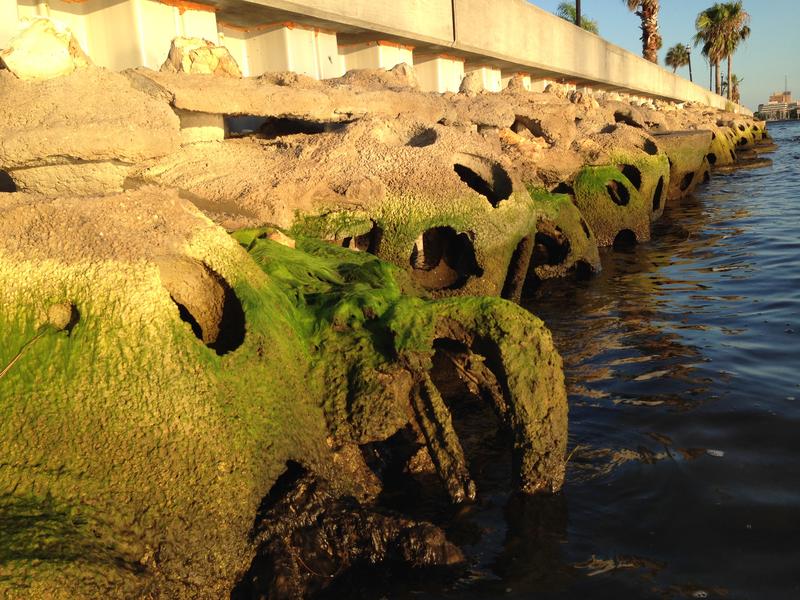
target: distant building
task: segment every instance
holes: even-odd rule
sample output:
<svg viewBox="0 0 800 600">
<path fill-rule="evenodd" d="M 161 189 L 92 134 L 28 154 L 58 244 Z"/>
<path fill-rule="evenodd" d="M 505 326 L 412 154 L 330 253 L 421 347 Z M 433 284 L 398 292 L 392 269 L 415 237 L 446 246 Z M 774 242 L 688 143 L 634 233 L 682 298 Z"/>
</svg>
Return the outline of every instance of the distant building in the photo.
<svg viewBox="0 0 800 600">
<path fill-rule="evenodd" d="M 769 104 L 776 103 L 787 103 L 787 104 L 792 102 L 791 91 L 785 91 L 781 92 L 776 92 L 769 96 Z"/>
<path fill-rule="evenodd" d="M 776 92 L 770 95 L 768 103 L 759 105 L 756 117 L 768 121 L 796 119 L 800 119 L 800 107 L 798 102 L 793 102 L 792 99 L 791 91 L 785 91 L 781 92 Z"/>
</svg>

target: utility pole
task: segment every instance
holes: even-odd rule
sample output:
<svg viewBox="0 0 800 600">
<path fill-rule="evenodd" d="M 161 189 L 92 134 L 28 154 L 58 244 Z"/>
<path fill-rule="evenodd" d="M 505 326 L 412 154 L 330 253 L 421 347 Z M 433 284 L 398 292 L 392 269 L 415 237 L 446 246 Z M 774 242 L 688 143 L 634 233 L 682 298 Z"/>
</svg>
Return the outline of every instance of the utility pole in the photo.
<svg viewBox="0 0 800 600">
<path fill-rule="evenodd" d="M 581 8 L 581 0 L 576 0 L 575 4 L 576 10 L 576 18 L 575 25 L 580 28 L 582 27 Z"/>
</svg>

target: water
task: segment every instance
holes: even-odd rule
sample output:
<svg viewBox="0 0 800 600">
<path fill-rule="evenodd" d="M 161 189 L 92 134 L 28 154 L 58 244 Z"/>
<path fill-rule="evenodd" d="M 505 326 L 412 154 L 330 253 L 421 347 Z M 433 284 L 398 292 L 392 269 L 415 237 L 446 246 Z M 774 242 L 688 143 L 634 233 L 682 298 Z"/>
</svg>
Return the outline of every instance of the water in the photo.
<svg viewBox="0 0 800 600">
<path fill-rule="evenodd" d="M 565 361 L 570 407 L 570 459 L 564 492 L 550 499 L 524 500 L 507 496 L 504 471 L 488 468 L 477 478 L 483 496 L 479 504 L 451 516 L 447 533 L 467 549 L 473 562 L 470 574 L 455 581 L 395 581 L 374 597 L 399 598 L 770 598 L 800 599 L 800 125 L 784 124 L 769 128 L 780 147 L 771 168 L 716 177 L 694 197 L 669 206 L 651 241 L 628 253 L 608 251 L 603 257 L 603 274 L 587 282 L 556 282 L 541 289 L 526 305 L 549 325 Z"/>
</svg>

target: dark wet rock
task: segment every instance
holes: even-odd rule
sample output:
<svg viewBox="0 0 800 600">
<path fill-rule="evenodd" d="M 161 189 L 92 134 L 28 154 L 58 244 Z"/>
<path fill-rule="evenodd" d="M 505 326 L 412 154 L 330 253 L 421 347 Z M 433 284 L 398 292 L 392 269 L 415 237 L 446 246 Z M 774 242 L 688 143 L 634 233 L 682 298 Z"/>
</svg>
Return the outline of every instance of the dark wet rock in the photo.
<svg viewBox="0 0 800 600">
<path fill-rule="evenodd" d="M 390 511 L 364 505 L 350 497 L 337 496 L 326 484 L 295 463 L 291 463 L 260 508 L 252 534 L 259 547 L 251 566 L 231 593 L 232 600 L 245 600 L 267 598 L 275 600 L 307 598 L 320 592 L 351 570 L 365 566 L 384 569 L 401 566 L 405 568 L 453 567 L 464 562 L 462 551 L 449 541 L 441 529 L 429 523 L 417 522 Z"/>
</svg>

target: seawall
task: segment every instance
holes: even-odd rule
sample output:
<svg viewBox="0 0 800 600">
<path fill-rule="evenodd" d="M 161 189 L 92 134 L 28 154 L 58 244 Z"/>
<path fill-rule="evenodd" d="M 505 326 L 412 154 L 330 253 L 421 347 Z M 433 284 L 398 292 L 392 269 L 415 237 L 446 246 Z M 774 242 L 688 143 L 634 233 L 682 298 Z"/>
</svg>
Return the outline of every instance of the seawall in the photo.
<svg viewBox="0 0 800 600">
<path fill-rule="evenodd" d="M 319 79 L 336 78 L 353 68 L 390 68 L 402 62 L 414 65 L 423 91 L 457 92 L 465 74 L 476 72 L 486 90 L 500 91 L 514 75 L 523 76 L 530 91 L 542 91 L 550 81 L 581 88 L 620 92 L 653 99 L 699 102 L 720 109 L 726 108 L 726 99 L 575 26 L 523 0 L 403 0 L 396 2 L 313 0 L 303 3 L 280 0 L 186 2 L 182 0 L 49 0 L 37 3 L 30 0 L 0 0 L 0 48 L 5 47 L 21 21 L 38 16 L 49 17 L 69 27 L 95 64 L 117 71 L 143 66 L 158 70 L 174 37 L 198 37 L 228 47 L 247 77 L 271 71 L 293 71 Z M 736 112 L 752 115 L 748 109 L 736 106 Z"/>
</svg>

